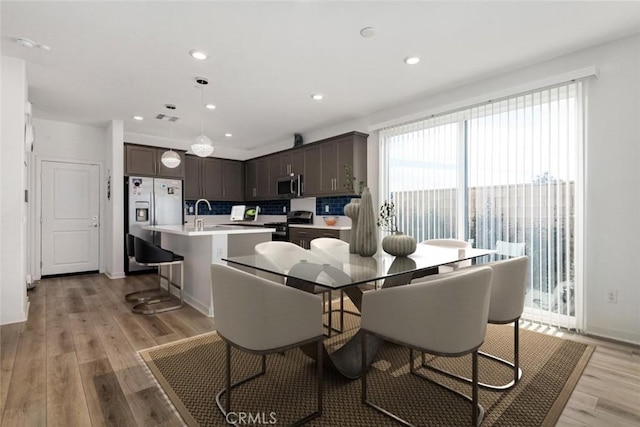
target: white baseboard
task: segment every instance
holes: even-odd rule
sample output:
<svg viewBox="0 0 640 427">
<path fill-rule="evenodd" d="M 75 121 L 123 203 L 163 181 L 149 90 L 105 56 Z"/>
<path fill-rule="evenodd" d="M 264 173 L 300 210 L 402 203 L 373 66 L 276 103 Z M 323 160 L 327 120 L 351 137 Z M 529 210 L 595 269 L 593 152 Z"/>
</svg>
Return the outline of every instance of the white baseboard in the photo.
<svg viewBox="0 0 640 427">
<path fill-rule="evenodd" d="M 30 303 L 29 300 L 26 304 L 26 312 L 23 313 L 19 310 L 3 310 L 2 315 L 0 318 L 0 325 L 5 325 L 23 322 L 27 321 Z"/>
<path fill-rule="evenodd" d="M 610 329 L 587 325 L 586 333 L 592 336 L 604 338 L 611 339 L 636 345 L 640 345 L 640 334 Z"/>
<path fill-rule="evenodd" d="M 110 279 L 122 279 L 126 277 L 125 273 L 124 272 L 110 273 L 105 271 L 104 274 Z"/>
<path fill-rule="evenodd" d="M 213 310 L 210 311 L 208 307 L 205 305 L 199 302 L 185 293 L 184 298 L 185 302 L 206 316 L 211 317 L 213 317 Z"/>
</svg>

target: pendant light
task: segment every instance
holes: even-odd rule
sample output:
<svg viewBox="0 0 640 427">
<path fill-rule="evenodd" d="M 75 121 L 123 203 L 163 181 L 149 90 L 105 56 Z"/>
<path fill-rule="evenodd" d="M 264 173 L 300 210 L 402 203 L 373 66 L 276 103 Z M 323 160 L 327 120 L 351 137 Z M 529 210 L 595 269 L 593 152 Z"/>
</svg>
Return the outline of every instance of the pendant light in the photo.
<svg viewBox="0 0 640 427">
<path fill-rule="evenodd" d="M 169 168 L 176 168 L 180 165 L 181 161 L 180 155 L 172 150 L 173 149 L 170 149 L 162 154 L 161 159 L 162 164 L 166 167 Z"/>
<path fill-rule="evenodd" d="M 204 136 L 203 125 L 203 116 L 202 109 L 204 104 L 203 97 L 204 85 L 208 84 L 208 79 L 200 77 L 196 79 L 196 83 L 197 82 L 201 91 L 201 101 L 199 107 L 201 110 L 201 133 L 193 142 L 190 147 L 191 151 L 196 155 L 200 157 L 206 157 L 213 153 L 214 149 L 212 140 L 205 135 Z"/>
<path fill-rule="evenodd" d="M 171 169 L 176 168 L 181 164 L 181 158 L 179 154 L 175 152 L 170 148 L 169 150 L 164 152 L 161 157 L 161 161 L 164 166 Z M 170 134 L 171 140 L 173 137 L 172 128 L 172 124 L 173 123 L 169 122 L 170 128 Z"/>
</svg>

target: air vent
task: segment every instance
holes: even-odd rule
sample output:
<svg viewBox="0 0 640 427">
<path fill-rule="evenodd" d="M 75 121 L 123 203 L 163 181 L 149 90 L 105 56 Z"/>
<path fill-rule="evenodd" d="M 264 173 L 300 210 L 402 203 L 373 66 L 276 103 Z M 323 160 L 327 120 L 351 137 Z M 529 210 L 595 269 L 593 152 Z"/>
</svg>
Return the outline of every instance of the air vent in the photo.
<svg viewBox="0 0 640 427">
<path fill-rule="evenodd" d="M 157 114 L 156 119 L 165 121 L 174 122 L 175 122 L 180 119 L 179 118 L 175 116 L 168 115 L 160 113 L 161 114 Z"/>
</svg>

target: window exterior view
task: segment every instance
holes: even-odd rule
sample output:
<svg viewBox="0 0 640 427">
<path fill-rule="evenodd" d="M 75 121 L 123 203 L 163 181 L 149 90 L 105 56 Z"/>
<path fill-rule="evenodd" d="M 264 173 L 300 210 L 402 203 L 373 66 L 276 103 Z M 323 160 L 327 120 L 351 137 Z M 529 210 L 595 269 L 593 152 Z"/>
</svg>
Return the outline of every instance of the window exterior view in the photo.
<svg viewBox="0 0 640 427">
<path fill-rule="evenodd" d="M 401 126 L 386 129 L 381 132 L 381 152 L 382 190 L 396 205 L 399 230 L 415 237 L 418 242 L 434 238 L 454 238 L 468 241 L 475 247 L 496 250 L 495 259 L 511 256 L 528 255 L 530 259 L 529 286 L 525 303 L 528 316 L 564 326 L 575 327 L 577 285 L 575 264 L 577 244 L 576 206 L 581 185 L 579 178 L 582 135 L 581 82 L 574 82 L 476 106 Z"/>
</svg>

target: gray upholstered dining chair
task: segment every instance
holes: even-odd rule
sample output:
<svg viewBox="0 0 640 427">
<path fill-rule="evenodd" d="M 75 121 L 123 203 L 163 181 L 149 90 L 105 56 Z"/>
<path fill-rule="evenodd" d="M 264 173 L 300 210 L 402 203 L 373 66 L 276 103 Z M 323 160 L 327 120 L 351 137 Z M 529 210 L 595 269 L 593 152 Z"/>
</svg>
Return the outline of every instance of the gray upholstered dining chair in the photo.
<svg viewBox="0 0 640 427">
<path fill-rule="evenodd" d="M 304 260 L 319 264 L 325 263 L 322 258 L 310 251 L 290 242 L 276 241 L 268 241 L 256 245 L 254 249 L 255 253 L 264 256 L 276 269 L 280 270 L 284 273 L 288 272 L 294 265 Z M 331 336 L 332 331 L 342 332 L 332 326 L 332 310 L 331 291 L 325 287 L 317 286 L 313 286 L 312 291 L 315 294 L 322 294 L 323 298 L 323 307 L 328 306 L 326 313 L 328 313 L 328 336 Z M 257 271 L 258 276 L 280 283 L 286 283 L 284 277 L 269 273 Z"/>
<path fill-rule="evenodd" d="M 446 248 L 469 249 L 471 248 L 471 243 L 463 240 L 451 239 L 429 239 L 421 242 L 420 244 L 442 247 Z M 466 260 L 438 267 L 439 273 L 444 273 L 454 271 L 460 268 L 471 266 L 472 264 L 471 260 Z"/>
<path fill-rule="evenodd" d="M 335 262 L 335 258 L 332 257 L 332 250 L 335 254 L 335 251 L 345 250 L 348 252 L 349 243 L 339 239 L 322 237 L 311 240 L 310 245 L 310 250 L 314 253 L 318 254 L 324 261 L 330 263 Z M 340 327 L 334 329 L 338 332 L 342 332 L 344 325 L 344 295 L 343 291 L 340 291 Z M 329 301 L 329 305 L 332 306 L 332 301 L 330 297 Z"/>
<path fill-rule="evenodd" d="M 480 265 L 462 271 L 471 271 L 481 268 L 491 268 L 493 272 L 491 286 L 490 306 L 488 320 L 488 324 L 505 324 L 514 323 L 513 344 L 513 363 L 491 354 L 479 352 L 480 355 L 510 367 L 513 373 L 513 379 L 506 384 L 498 385 L 479 383 L 479 387 L 495 390 L 508 390 L 518 383 L 522 375 L 522 371 L 519 365 L 519 320 L 523 312 L 529 266 L 529 259 L 526 255 L 521 257 L 513 258 Z M 426 363 L 423 354 L 423 366 L 446 375 L 469 382 L 469 378 L 456 375 L 431 366 Z M 423 278 L 422 282 L 432 281 L 435 276 Z M 454 272 L 443 276 L 449 276 L 458 274 Z"/>
<path fill-rule="evenodd" d="M 267 365 L 266 355 L 313 343 L 317 344 L 316 376 L 317 380 L 317 406 L 315 411 L 296 422 L 296 426 L 322 415 L 322 398 L 323 388 L 322 373 L 323 335 L 322 302 L 320 297 L 298 289 L 281 285 L 260 277 L 221 264 L 211 264 L 212 290 L 215 322 L 218 335 L 225 341 L 226 349 L 225 376 L 225 386 L 216 394 L 216 403 L 225 417 L 232 411 L 232 392 L 234 388 L 266 373 Z M 231 383 L 231 347 L 247 353 L 259 355 L 263 358 L 260 372 Z M 226 395 L 224 407 L 222 403 L 222 395 Z"/>
<path fill-rule="evenodd" d="M 363 334 L 362 345 L 362 403 L 367 405 L 406 425 L 410 423 L 369 400 L 367 393 L 366 351 L 367 347 L 367 335 L 373 335 L 399 345 L 409 347 L 409 365 L 411 373 L 436 384 L 471 401 L 472 405 L 471 418 L 473 426 L 479 425 L 484 415 L 484 410 L 478 402 L 478 350 L 485 338 L 489 309 L 489 303 L 492 269 L 483 267 L 475 269 L 463 270 L 448 277 L 438 278 L 420 283 L 367 292 L 363 296 L 361 330 Z M 414 350 L 444 357 L 456 357 L 468 354 L 472 354 L 472 398 L 464 395 L 417 372 L 415 368 Z"/>
</svg>

